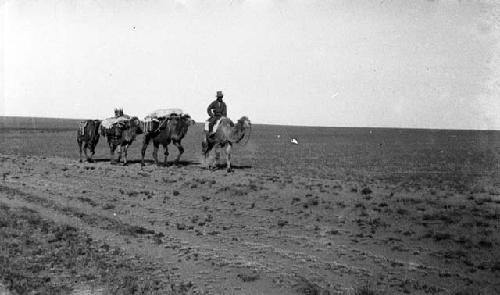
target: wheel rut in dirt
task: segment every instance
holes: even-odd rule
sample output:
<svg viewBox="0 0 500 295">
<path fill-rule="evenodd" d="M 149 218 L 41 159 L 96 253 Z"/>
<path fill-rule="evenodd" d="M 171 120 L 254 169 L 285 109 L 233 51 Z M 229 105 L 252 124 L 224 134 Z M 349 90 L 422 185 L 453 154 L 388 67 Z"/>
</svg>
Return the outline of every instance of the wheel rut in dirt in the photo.
<svg viewBox="0 0 500 295">
<path fill-rule="evenodd" d="M 445 234 L 441 223 L 451 224 L 456 215 L 495 229 L 494 214 L 487 206 L 468 203 L 459 193 L 446 199 L 432 198 L 427 189 L 413 192 L 400 187 L 374 181 L 322 179 L 241 170 L 233 174 L 206 171 L 194 166 L 170 167 L 111 166 L 106 163 L 77 164 L 67 159 L 5 156 L 9 173 L 0 184 L 0 194 L 8 205 L 32 208 L 46 218 L 73 226 L 91 235 L 94 240 L 102 241 L 161 269 L 167 269 L 173 284 L 191 284 L 191 292 L 251 294 L 255 292 L 282 294 L 316 292 L 342 294 L 351 291 L 361 284 L 370 284 L 376 290 L 407 291 L 433 294 L 473 286 L 493 286 L 495 262 L 482 262 L 482 269 L 472 272 L 479 264 L 470 264 L 470 259 L 491 251 L 487 240 L 462 240 L 459 234 L 463 229 Z M 455 239 L 460 243 L 475 243 L 469 254 L 455 251 Z M 413 204 L 426 210 L 425 216 L 405 204 Z"/>
</svg>

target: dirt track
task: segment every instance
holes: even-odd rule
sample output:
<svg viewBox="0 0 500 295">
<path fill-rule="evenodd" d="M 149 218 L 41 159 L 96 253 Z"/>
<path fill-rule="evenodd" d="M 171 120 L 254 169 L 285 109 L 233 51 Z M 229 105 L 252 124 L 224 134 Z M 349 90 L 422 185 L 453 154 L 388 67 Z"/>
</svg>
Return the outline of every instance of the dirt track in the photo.
<svg viewBox="0 0 500 295">
<path fill-rule="evenodd" d="M 119 274 L 114 281 L 102 276 L 84 279 L 78 273 L 81 268 L 74 269 L 77 281 L 59 283 L 67 287 L 90 286 L 116 291 L 125 275 L 134 273 L 148 281 L 155 281 L 157 292 L 228 294 L 305 294 L 352 293 L 364 286 L 385 293 L 449 294 L 459 290 L 471 290 L 494 294 L 500 291 L 500 254 L 499 250 L 500 196 L 483 191 L 459 193 L 436 189 L 415 189 L 373 181 L 364 182 L 296 177 L 240 169 L 231 174 L 221 171 L 209 172 L 196 165 L 165 167 L 131 165 L 127 167 L 113 166 L 106 162 L 94 164 L 80 164 L 71 159 L 2 155 L 1 159 L 0 202 L 11 208 L 22 208 L 58 225 L 68 225 L 92 239 L 97 247 L 105 247 L 112 253 L 123 253 L 116 257 L 134 257 L 130 260 L 112 259 L 107 267 Z M 114 257 L 105 252 L 103 257 Z"/>
</svg>

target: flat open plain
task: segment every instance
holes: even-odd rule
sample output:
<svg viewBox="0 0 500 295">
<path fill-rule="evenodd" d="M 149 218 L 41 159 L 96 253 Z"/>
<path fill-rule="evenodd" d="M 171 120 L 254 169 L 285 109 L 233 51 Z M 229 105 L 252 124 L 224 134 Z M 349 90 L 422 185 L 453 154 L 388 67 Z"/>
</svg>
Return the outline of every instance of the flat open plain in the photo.
<svg viewBox="0 0 500 295">
<path fill-rule="evenodd" d="M 235 147 L 233 156 L 234 172 L 204 170 L 200 163 L 202 125 L 193 126 L 183 142 L 186 151 L 180 166 L 156 167 L 151 160 L 152 145 L 147 152 L 148 164 L 143 168 L 139 165 L 142 136 L 129 148 L 130 166 L 110 165 L 105 139 L 101 137 L 96 154 L 97 163 L 79 163 L 76 139 L 77 120 L 39 119 L 0 117 L 0 294 L 365 294 L 500 294 L 500 132 L 354 128 L 321 128 L 254 125 L 248 145 Z M 171 160 L 177 153 L 176 147 L 169 147 Z M 289 138 L 296 138 L 300 144 L 292 145 Z"/>
</svg>

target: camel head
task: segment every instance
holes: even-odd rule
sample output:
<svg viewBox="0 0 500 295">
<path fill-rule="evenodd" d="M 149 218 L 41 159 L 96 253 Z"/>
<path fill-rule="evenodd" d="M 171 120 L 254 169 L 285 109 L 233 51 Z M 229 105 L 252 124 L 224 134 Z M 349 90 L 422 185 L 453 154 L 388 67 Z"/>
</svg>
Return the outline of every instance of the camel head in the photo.
<svg viewBox="0 0 500 295">
<path fill-rule="evenodd" d="M 179 116 L 174 116 L 170 117 L 171 123 L 172 125 L 177 126 L 184 128 L 187 128 L 195 124 L 195 121 L 191 119 L 190 115 L 186 114 L 183 114 Z"/>
<path fill-rule="evenodd" d="M 181 116 L 182 120 L 186 123 L 188 127 L 194 125 L 195 125 L 196 122 L 189 116 L 191 115 L 185 114 Z"/>
<path fill-rule="evenodd" d="M 242 127 L 243 128 L 251 128 L 251 122 L 248 118 L 247 116 L 242 116 L 238 121 L 238 125 Z"/>
<path fill-rule="evenodd" d="M 138 118 L 139 117 L 134 116 L 129 120 L 130 128 L 135 129 L 135 133 L 137 134 L 141 134 L 143 133 L 142 126 L 143 125 Z"/>
<path fill-rule="evenodd" d="M 233 133 L 234 142 L 239 142 L 247 135 L 251 132 L 251 123 L 247 116 L 242 116 L 237 122 L 236 126 L 233 127 Z"/>
</svg>

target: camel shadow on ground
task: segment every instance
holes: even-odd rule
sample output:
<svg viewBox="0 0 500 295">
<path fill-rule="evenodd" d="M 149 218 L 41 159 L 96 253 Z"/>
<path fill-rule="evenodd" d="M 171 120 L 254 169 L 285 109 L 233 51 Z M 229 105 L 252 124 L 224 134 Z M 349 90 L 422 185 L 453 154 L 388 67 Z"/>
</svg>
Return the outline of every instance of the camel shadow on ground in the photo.
<svg viewBox="0 0 500 295">
<path fill-rule="evenodd" d="M 161 161 L 158 165 L 158 167 L 167 167 L 175 166 L 182 167 L 195 166 L 199 166 L 202 164 L 197 161 L 185 160 L 181 160 L 177 162 L 173 161 L 168 161 L 166 166 Z M 121 165 L 122 163 L 115 162 L 111 162 L 109 158 L 96 158 L 93 163 L 108 163 L 112 165 Z M 236 170 L 242 170 L 251 169 L 254 167 L 250 165 L 231 165 L 231 169 Z M 213 170 L 220 170 L 228 168 L 225 163 L 218 163 Z M 128 159 L 128 165 L 137 164 L 141 164 L 141 159 Z M 146 166 L 156 166 L 154 160 L 150 159 L 145 159 Z"/>
<path fill-rule="evenodd" d="M 250 165 L 233 165 L 232 163 L 231 168 L 233 170 L 241 170 L 250 169 L 254 167 Z M 219 163 L 217 163 L 214 170 L 219 170 L 228 168 L 226 164 Z"/>
<path fill-rule="evenodd" d="M 119 164 L 117 163 L 115 158 L 115 162 L 112 162 L 111 159 L 107 158 L 95 158 L 97 159 L 93 159 L 93 163 L 105 163 L 107 162 L 113 164 Z M 127 160 L 128 165 L 129 164 L 136 164 L 141 163 L 141 160 L 139 159 L 131 159 Z M 145 163 L 148 164 L 152 164 L 155 162 L 152 160 L 145 160 Z"/>
<path fill-rule="evenodd" d="M 181 160 L 177 162 L 173 161 L 168 161 L 166 166 L 168 167 L 171 166 L 196 166 L 200 164 L 199 162 L 187 160 Z M 162 162 L 160 162 L 158 166 L 163 167 L 165 167 L 165 164 Z M 149 162 L 154 165 L 154 161 L 152 160 L 149 161 Z M 147 159 L 146 162 L 147 163 L 148 163 Z M 139 162 L 140 164 L 140 161 Z"/>
<path fill-rule="evenodd" d="M 169 161 L 167 162 L 167 166 L 189 166 L 198 165 L 201 163 L 194 161 L 186 160 L 182 160 L 178 162 L 173 161 Z M 111 163 L 111 160 L 108 158 L 96 158 L 98 159 L 94 159 L 94 163 L 105 163 L 107 162 L 113 164 L 120 164 L 122 163 L 115 162 Z M 130 165 L 133 164 L 141 164 L 141 160 L 139 159 L 130 159 L 126 162 Z M 144 161 L 146 165 L 153 165 L 155 164 L 154 160 L 150 159 L 145 159 Z M 158 166 L 165 167 L 164 163 L 160 162 Z"/>
</svg>

